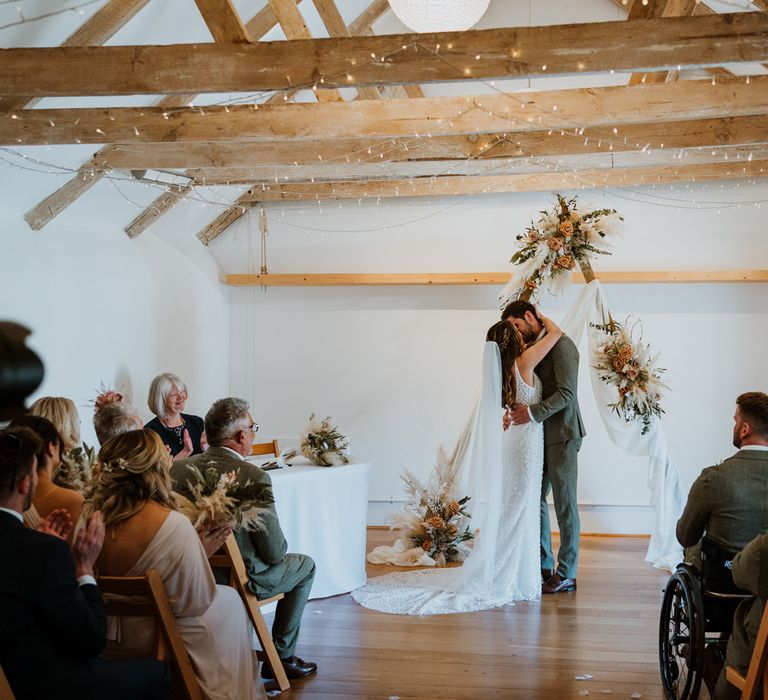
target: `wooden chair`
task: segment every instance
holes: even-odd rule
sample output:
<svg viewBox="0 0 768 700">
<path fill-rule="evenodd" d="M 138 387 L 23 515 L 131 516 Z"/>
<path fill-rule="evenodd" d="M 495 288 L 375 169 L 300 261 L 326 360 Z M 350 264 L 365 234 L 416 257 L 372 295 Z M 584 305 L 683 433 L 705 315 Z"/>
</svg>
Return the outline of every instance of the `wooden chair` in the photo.
<svg viewBox="0 0 768 700">
<path fill-rule="evenodd" d="M 1 666 L 0 667 L 0 700 L 15 700 L 15 696 L 13 692 Z"/>
<path fill-rule="evenodd" d="M 258 443 L 253 443 L 251 454 L 254 455 L 263 455 L 274 454 L 275 458 L 279 457 L 280 453 L 277 439 L 270 442 Z"/>
<path fill-rule="evenodd" d="M 290 684 L 272 639 L 271 633 L 261 612 L 261 607 L 280 600 L 284 597 L 282 593 L 264 600 L 259 600 L 248 588 L 248 577 L 242 556 L 234 536 L 230 535 L 226 541 L 224 546 L 219 552 L 209 559 L 212 568 L 228 568 L 230 572 L 230 585 L 237 590 L 243 601 L 265 656 L 268 660 L 273 671 L 275 679 L 281 691 L 288 690 Z M 277 445 L 275 440 L 275 450 Z"/>
<path fill-rule="evenodd" d="M 762 617 L 746 677 L 742 675 L 732 666 L 726 666 L 726 681 L 741 690 L 741 700 L 754 700 L 758 692 L 762 688 L 762 698 L 768 698 L 768 606 L 766 604 Z"/>
<path fill-rule="evenodd" d="M 125 617 L 153 617 L 156 622 L 155 640 L 152 654 L 153 658 L 160 660 L 170 660 L 175 674 L 175 685 L 182 691 L 180 696 L 188 700 L 203 700 L 201 689 L 183 640 L 180 633 L 161 578 L 158 572 L 152 568 L 144 577 L 100 577 L 97 582 L 104 597 L 106 610 L 109 615 Z M 110 596 L 119 596 L 115 599 L 110 599 Z"/>
</svg>

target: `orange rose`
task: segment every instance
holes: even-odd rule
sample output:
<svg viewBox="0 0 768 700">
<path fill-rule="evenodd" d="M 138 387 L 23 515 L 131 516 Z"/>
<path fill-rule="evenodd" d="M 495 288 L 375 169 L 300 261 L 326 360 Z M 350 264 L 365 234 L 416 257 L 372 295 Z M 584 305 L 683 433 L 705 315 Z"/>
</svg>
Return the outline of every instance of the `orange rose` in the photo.
<svg viewBox="0 0 768 700">
<path fill-rule="evenodd" d="M 560 223 L 559 230 L 565 237 L 569 237 L 573 235 L 574 231 L 574 227 L 572 221 L 568 219 Z"/>
<path fill-rule="evenodd" d="M 460 512 L 461 508 L 460 504 L 457 501 L 453 500 L 448 505 L 448 509 L 451 514 L 452 515 L 456 515 Z"/>
<path fill-rule="evenodd" d="M 439 516 L 432 516 L 425 521 L 425 525 L 430 528 L 439 530 L 445 527 L 445 521 Z"/>
<path fill-rule="evenodd" d="M 615 357 L 613 361 L 612 365 L 615 371 L 620 372 L 622 371 L 626 363 L 619 357 Z"/>
<path fill-rule="evenodd" d="M 534 291 L 538 288 L 536 282 L 531 279 L 529 279 L 525 281 L 524 286 L 527 289 Z"/>
<path fill-rule="evenodd" d="M 556 265 L 564 269 L 570 270 L 575 268 L 575 261 L 572 256 L 568 255 L 562 255 L 556 260 Z"/>
<path fill-rule="evenodd" d="M 427 552 L 432 549 L 434 543 L 430 540 L 425 540 L 422 544 L 422 549 Z"/>
<path fill-rule="evenodd" d="M 554 251 L 558 251 L 562 248 L 563 244 L 562 240 L 558 238 L 553 237 L 548 239 L 547 243 L 550 249 Z"/>
<path fill-rule="evenodd" d="M 630 345 L 622 345 L 618 351 L 618 357 L 622 359 L 625 363 L 630 361 L 633 357 L 634 353 Z"/>
</svg>

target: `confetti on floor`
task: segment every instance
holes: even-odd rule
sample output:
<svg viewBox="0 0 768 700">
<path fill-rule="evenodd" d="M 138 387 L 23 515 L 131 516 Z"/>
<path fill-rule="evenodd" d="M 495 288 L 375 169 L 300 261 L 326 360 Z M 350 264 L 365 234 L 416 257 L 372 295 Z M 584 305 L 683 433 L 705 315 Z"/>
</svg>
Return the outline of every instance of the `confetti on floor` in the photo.
<svg viewBox="0 0 768 700">
<path fill-rule="evenodd" d="M 590 694 L 588 690 L 580 690 L 578 694 L 581 696 L 587 696 Z"/>
<path fill-rule="evenodd" d="M 629 697 L 633 700 L 639 700 L 641 697 L 642 699 L 642 694 L 638 692 L 635 692 Z"/>
<path fill-rule="evenodd" d="M 587 680 L 591 680 L 593 679 L 593 675 L 589 674 L 580 674 L 575 676 L 575 680 L 580 681 Z"/>
</svg>

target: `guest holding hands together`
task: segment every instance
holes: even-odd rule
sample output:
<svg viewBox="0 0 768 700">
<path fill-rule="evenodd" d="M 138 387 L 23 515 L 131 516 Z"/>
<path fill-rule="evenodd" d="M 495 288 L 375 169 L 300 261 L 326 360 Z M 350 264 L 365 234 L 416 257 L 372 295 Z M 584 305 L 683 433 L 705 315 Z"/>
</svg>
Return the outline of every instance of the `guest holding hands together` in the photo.
<svg viewBox="0 0 768 700">
<path fill-rule="evenodd" d="M 67 511 L 56 510 L 41 522 L 37 530 L 22 527 L 22 513 L 29 507 L 38 482 L 36 456 L 42 441 L 29 428 L 17 427 L 0 431 L 0 559 L 3 569 L 0 586 L 0 662 L 16 697 L 20 699 L 97 700 L 107 697 L 117 700 L 168 698 L 170 679 L 167 665 L 150 659 L 110 662 L 98 657 L 106 643 L 107 621 L 103 603 L 92 569 L 102 547 L 105 529 L 100 513 L 95 511 L 75 537 L 71 552 L 65 541 L 73 526 Z"/>
<path fill-rule="evenodd" d="M 157 433 L 168 448 L 174 460 L 183 459 L 204 452 L 207 446 L 205 439 L 203 418 L 183 412 L 188 396 L 186 384 L 178 377 L 171 373 L 164 373 L 154 377 L 149 390 L 148 405 L 155 417 L 147 423 L 144 427 Z"/>
</svg>

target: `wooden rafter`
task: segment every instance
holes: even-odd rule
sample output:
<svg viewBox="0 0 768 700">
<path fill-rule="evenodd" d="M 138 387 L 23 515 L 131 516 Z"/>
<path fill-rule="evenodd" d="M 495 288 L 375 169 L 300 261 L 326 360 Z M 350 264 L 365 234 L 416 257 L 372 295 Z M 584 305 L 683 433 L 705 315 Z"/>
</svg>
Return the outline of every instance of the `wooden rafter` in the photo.
<svg viewBox="0 0 768 700">
<path fill-rule="evenodd" d="M 145 209 L 124 229 L 129 238 L 135 238 L 144 231 L 186 195 L 192 190 L 192 183 L 184 185 L 172 185 L 156 199 Z"/>
<path fill-rule="evenodd" d="M 103 44 L 116 33 L 150 1 L 148 0 L 110 0 L 98 10 L 90 18 L 62 43 L 62 46 L 98 46 Z M 38 102 L 39 98 L 32 98 L 21 96 L 0 98 L 0 111 L 12 111 L 24 108 L 29 108 Z"/>
<path fill-rule="evenodd" d="M 521 156 L 553 156 L 588 153 L 635 151 L 645 147 L 675 149 L 737 146 L 741 144 L 768 144 L 768 120 L 762 115 L 701 120 L 617 125 L 621 138 L 617 139 L 612 126 L 591 127 L 579 136 L 570 131 L 564 135 L 545 131 L 527 132 L 509 132 L 505 138 L 500 134 L 468 134 L 399 139 L 381 138 L 362 141 L 348 138 L 333 140 L 185 142 L 181 143 L 117 144 L 103 147 L 97 160 L 102 166 L 117 169 L 225 168 L 264 165 L 300 165 L 321 163 L 410 162 L 446 159 L 468 159 L 483 160 Z"/>
<path fill-rule="evenodd" d="M 276 16 L 279 24 L 288 40 L 311 40 L 312 36 L 294 0 L 267 0 Z M 314 78 L 310 81 L 305 83 L 306 87 L 314 87 L 315 96 L 319 102 L 333 102 L 342 101 L 342 95 L 335 89 L 322 90 L 322 84 L 317 87 L 318 79 Z M 282 87 L 287 87 L 284 77 Z"/>
<path fill-rule="evenodd" d="M 682 81 L 678 83 L 458 97 L 444 97 L 380 101 L 360 101 L 320 104 L 279 104 L 263 106 L 239 105 L 228 107 L 182 108 L 171 111 L 155 108 L 28 110 L 0 117 L 0 143 L 15 145 L 110 142 L 129 143 L 176 141 L 340 139 L 353 134 L 359 138 L 393 138 L 427 134 L 440 135 L 571 129 L 599 125 L 744 116 L 768 113 L 768 76 L 757 76 L 747 82 L 744 78 L 724 77 L 714 85 L 709 81 Z"/>
<path fill-rule="evenodd" d="M 232 224 L 244 215 L 251 208 L 257 204 L 257 201 L 248 193 L 238 198 L 235 203 L 220 214 L 216 219 L 201 230 L 197 235 L 199 239 L 204 245 L 208 245 L 213 240 Z"/>
<path fill-rule="evenodd" d="M 426 160 L 391 163 L 383 162 L 356 163 L 343 165 L 318 163 L 298 167 L 291 165 L 268 165 L 233 168 L 214 168 L 189 169 L 185 172 L 198 184 L 215 185 L 237 185 L 284 183 L 339 182 L 367 180 L 375 191 L 377 180 L 419 178 L 445 176 L 481 176 L 583 171 L 616 170 L 680 165 L 680 159 L 676 150 L 666 148 L 645 151 L 589 153 L 552 156 L 499 158 L 480 160 Z M 688 166 L 701 164 L 725 162 L 726 155 L 731 163 L 753 159 L 768 160 L 768 144 L 743 146 L 739 148 L 695 150 L 687 153 L 684 164 Z"/>
<path fill-rule="evenodd" d="M 498 272 L 434 273 L 359 273 L 355 274 L 331 273 L 281 274 L 230 274 L 226 276 L 226 283 L 231 286 L 378 286 L 425 285 L 429 286 L 450 285 L 504 285 L 510 280 L 510 272 Z M 755 270 L 733 269 L 704 271 L 687 270 L 683 271 L 601 271 L 599 280 L 603 283 L 630 284 L 644 283 L 768 283 L 768 270 Z M 573 273 L 573 283 L 584 283 L 584 276 L 580 273 Z"/>
<path fill-rule="evenodd" d="M 688 165 L 586 170 L 575 172 L 553 172 L 511 175 L 427 177 L 423 178 L 302 183 L 266 183 L 249 189 L 238 201 L 240 206 L 249 199 L 253 201 L 312 201 L 374 198 L 454 196 L 459 195 L 530 191 L 551 191 L 575 189 L 618 188 L 674 183 L 683 180 L 699 182 L 703 181 L 768 178 L 768 160 L 746 161 Z"/>
<path fill-rule="evenodd" d="M 247 29 L 243 24 L 231 0 L 195 0 L 198 7 L 215 42 L 220 43 L 246 43 L 251 41 Z"/>
<path fill-rule="evenodd" d="M 281 89 L 290 86 L 313 85 L 322 77 L 325 88 L 349 87 L 546 75 L 575 74 L 612 70 L 639 71 L 669 70 L 676 67 L 713 66 L 736 62 L 760 62 L 768 59 L 768 15 L 762 12 L 644 20 L 641 32 L 635 23 L 604 22 L 540 27 L 495 29 L 419 35 L 394 35 L 228 45 L 207 44 L 187 45 L 31 48 L 14 48 L 1 50 L 0 95 L 13 95 L 22 92 L 35 96 L 97 95 L 244 91 Z M 433 52 L 440 43 L 439 56 Z M 45 70 L 55 64 L 57 71 Z"/>
</svg>

